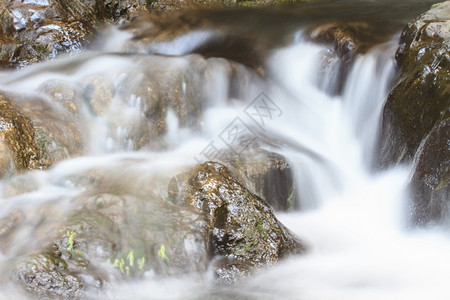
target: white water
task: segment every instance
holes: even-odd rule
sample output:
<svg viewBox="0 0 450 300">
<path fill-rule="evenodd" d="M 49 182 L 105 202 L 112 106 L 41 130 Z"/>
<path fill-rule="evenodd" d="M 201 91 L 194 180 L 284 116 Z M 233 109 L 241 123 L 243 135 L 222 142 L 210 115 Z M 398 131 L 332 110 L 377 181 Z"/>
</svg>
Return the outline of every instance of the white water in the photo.
<svg viewBox="0 0 450 300">
<path fill-rule="evenodd" d="M 91 116 L 90 156 L 66 161 L 45 172 L 35 172 L 25 175 L 25 181 L 34 183 L 35 187 L 32 192 L 15 198 L 4 199 L 0 215 L 21 204 L 36 208 L 49 201 L 59 201 L 61 211 L 70 208 L 70 204 L 63 201 L 64 195 L 77 192 L 68 179 L 72 176 L 90 169 L 106 168 L 123 172 L 139 172 L 143 177 L 155 174 L 174 174 L 180 168 L 195 164 L 194 158 L 211 142 L 221 147 L 227 147 L 218 137 L 237 116 L 260 135 L 280 137 L 297 147 L 286 147 L 276 151 L 285 155 L 293 166 L 302 211 L 277 214 L 281 221 L 307 243 L 310 249 L 308 254 L 283 260 L 279 266 L 266 270 L 233 287 L 218 287 L 213 282 L 212 273 L 163 279 L 148 278 L 141 281 L 107 287 L 101 298 L 114 299 L 297 299 L 304 300 L 355 299 L 449 299 L 447 281 L 450 276 L 450 239 L 447 232 L 432 229 L 412 232 L 406 229 L 406 206 L 404 190 L 410 170 L 398 168 L 374 175 L 368 170 L 379 116 L 393 70 L 393 45 L 383 45 L 357 59 L 346 83 L 343 96 L 332 97 L 320 88 L 319 77 L 321 57 L 330 49 L 300 41 L 290 47 L 276 51 L 268 61 L 269 80 L 250 79 L 243 99 L 228 99 L 226 78 L 221 60 L 207 60 L 203 92 L 212 103 L 203 115 L 199 130 L 179 129 L 176 114 L 169 110 L 167 142 L 170 148 L 164 152 L 119 152 L 130 149 L 116 144 L 123 136 L 114 131 L 110 124 L 119 113 L 113 105 L 124 105 L 117 98 L 103 117 Z M 48 78 L 55 78 L 78 81 L 95 72 L 109 73 L 119 85 L 121 73 L 131 68 L 125 58 L 102 56 L 91 58 L 75 74 L 62 76 L 51 72 L 13 81 L 9 76 L 7 89 L 17 91 L 25 85 L 32 91 Z M 261 91 L 265 91 L 280 110 L 272 119 L 266 119 L 263 128 L 258 127 L 244 110 Z M 195 63 L 195 56 L 177 58 L 153 58 L 155 62 L 183 73 Z M 120 118 L 120 122 L 132 122 L 140 106 L 136 96 L 121 109 L 131 114 L 130 118 Z M 183 80 L 181 90 L 190 89 Z M 7 299 L 11 295 L 2 291 L 2 296 Z"/>
</svg>

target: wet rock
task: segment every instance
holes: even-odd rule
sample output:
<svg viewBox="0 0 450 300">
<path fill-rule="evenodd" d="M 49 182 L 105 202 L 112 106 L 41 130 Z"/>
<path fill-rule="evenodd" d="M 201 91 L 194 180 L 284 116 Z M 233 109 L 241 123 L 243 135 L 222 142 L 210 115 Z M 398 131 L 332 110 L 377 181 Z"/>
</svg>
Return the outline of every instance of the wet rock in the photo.
<svg viewBox="0 0 450 300">
<path fill-rule="evenodd" d="M 238 155 L 233 152 L 228 154 L 223 160 L 225 165 L 229 167 L 231 171 L 235 174 L 246 187 L 258 196 L 265 200 L 274 210 L 281 211 L 291 211 L 299 208 L 299 202 L 297 198 L 293 172 L 291 167 L 284 156 L 279 154 L 260 149 L 249 149 Z"/>
<path fill-rule="evenodd" d="M 37 97 L 22 97 L 18 95 L 12 95 L 17 103 L 32 122 L 34 131 L 34 138 L 39 154 L 39 168 L 47 168 L 55 163 L 71 157 L 76 157 L 83 153 L 84 149 L 84 145 L 81 132 L 84 128 L 82 121 L 77 119 L 70 110 L 71 106 L 67 105 L 68 109 L 63 109 L 50 103 L 44 99 Z"/>
<path fill-rule="evenodd" d="M 299 208 L 299 201 L 298 201 L 292 169 L 285 157 L 277 153 L 264 150 L 257 146 L 245 150 L 239 154 L 233 151 L 222 151 L 221 155 L 215 159 L 229 169 L 236 177 L 240 183 L 267 203 L 276 211 L 292 211 Z M 171 179 L 168 186 L 168 196 L 171 201 L 179 204 L 180 199 L 185 199 L 186 195 L 186 187 L 190 178 L 188 172 L 184 172 L 178 174 Z"/>
<path fill-rule="evenodd" d="M 11 151 L 8 145 L 5 141 L 1 140 L 0 141 L 0 178 L 2 178 L 9 175 L 14 173 L 15 167 L 14 159 L 14 155 Z"/>
<path fill-rule="evenodd" d="M 43 297 L 48 297 L 64 299 L 80 299 L 84 294 L 82 289 L 83 285 L 82 280 L 77 276 L 67 272 L 67 268 L 63 260 L 50 251 L 43 252 L 45 253 L 38 254 L 27 260 L 16 265 L 16 269 L 17 279 L 25 283 L 26 289 L 35 296 L 42 298 Z"/>
<path fill-rule="evenodd" d="M 67 297 L 78 298 L 88 294 L 100 292 L 104 287 L 125 280 L 136 280 L 151 276 L 170 276 L 201 273 L 213 269 L 220 282 L 230 284 L 250 274 L 255 270 L 274 265 L 285 256 L 304 252 L 305 247 L 274 216 L 270 207 L 262 200 L 243 187 L 224 166 L 216 163 L 206 163 L 186 173 L 188 178 L 182 194 L 185 198 L 174 204 L 160 188 L 164 181 L 138 178 L 127 171 L 110 172 L 102 170 L 95 175 L 96 180 L 88 180 L 81 184 L 88 190 L 72 198 L 69 207 L 65 210 L 53 200 L 40 208 L 31 206 L 25 211 L 19 207 L 23 213 L 12 213 L 0 221 L 0 240 L 5 252 L 14 258 L 11 262 L 13 278 L 32 293 L 40 297 L 61 298 Z M 29 229 L 33 237 L 32 241 L 24 241 L 16 234 Z M 86 173 L 78 178 L 71 176 L 74 185 L 85 176 L 92 176 Z"/>
<path fill-rule="evenodd" d="M 161 15 L 142 15 L 121 28 L 133 34 L 133 38 L 125 44 L 124 49 L 129 52 L 171 55 L 199 54 L 206 58 L 224 58 L 230 61 L 239 63 L 264 75 L 264 62 L 269 54 L 270 49 L 274 47 L 268 40 L 248 32 L 240 32 L 236 36 L 236 26 L 219 23 L 202 10 L 194 11 L 187 10 Z M 221 18 L 232 18 L 226 15 Z M 189 39 L 192 42 L 186 43 Z"/>
<path fill-rule="evenodd" d="M 59 109 L 43 99 L 32 97 L 16 95 L 4 95 L 0 94 L 0 124 L 2 124 L 0 129 L 1 147 L 1 152 L 2 176 L 20 171 L 36 169 L 44 169 L 61 160 L 80 155 L 83 151 L 83 143 L 80 131 L 83 127 L 66 111 Z M 14 157 L 12 165 L 11 156 Z"/>
<path fill-rule="evenodd" d="M 29 291 L 42 297 L 61 297 L 78 298 L 87 293 L 99 291 L 106 283 L 113 284 L 114 282 L 131 279 L 137 280 L 146 276 L 164 276 L 206 271 L 209 257 L 204 223 L 198 215 L 167 203 L 163 199 L 146 198 L 139 199 L 129 195 L 121 195 L 104 192 L 93 195 L 84 195 L 73 200 L 82 207 L 71 212 L 65 221 L 53 225 L 42 245 L 49 244 L 37 253 L 28 253 L 22 258 L 16 261 L 13 273 L 17 281 Z M 49 217 L 38 226 L 43 227 L 42 223 L 56 223 Z"/>
<path fill-rule="evenodd" d="M 3 95 L 0 95 L 0 139 L 8 145 L 9 149 L 14 155 L 14 165 L 17 170 L 22 170 L 38 168 L 39 166 L 40 153 L 35 141 L 35 134 L 32 122 L 22 111 L 7 98 Z M 5 164 L 9 164 L 7 160 Z"/>
<path fill-rule="evenodd" d="M 10 233 L 22 223 L 24 218 L 23 213 L 17 210 L 15 210 L 11 212 L 6 216 L 0 220 L 0 238 L 3 238 Z"/>
<path fill-rule="evenodd" d="M 324 73 L 319 80 L 331 81 L 324 86 L 327 91 L 332 94 L 341 94 L 349 72 L 358 54 L 362 54 L 368 51 L 377 41 L 377 35 L 373 33 L 377 30 L 374 24 L 363 21 L 337 21 L 329 23 L 321 24 L 311 26 L 306 33 L 311 40 L 318 43 L 329 45 L 332 51 L 324 56 L 323 64 L 325 67 L 323 71 Z"/>
<path fill-rule="evenodd" d="M 0 3 L 0 8 L 3 13 L 0 17 L 1 23 L 0 34 L 2 42 L 2 49 L 1 57 L 2 67 L 12 67 L 23 66 L 50 58 L 54 58 L 58 53 L 63 53 L 80 51 L 86 43 L 86 38 L 92 31 L 87 28 L 80 18 L 69 18 L 65 9 L 58 2 L 53 0 L 45 1 L 4 1 Z"/>
<path fill-rule="evenodd" d="M 450 163 L 449 159 L 450 149 L 450 119 L 447 115 L 447 118 L 436 125 L 425 138 L 416 154 L 414 172 L 409 187 L 411 197 L 410 212 L 410 220 L 412 224 L 421 226 L 426 225 L 450 225 Z"/>
<path fill-rule="evenodd" d="M 378 140 L 378 157 L 374 164 L 379 168 L 384 168 L 397 163 L 406 163 L 411 162 L 419 146 L 434 126 L 443 120 L 448 112 L 450 104 L 450 1 L 435 5 L 428 11 L 412 22 L 403 30 L 400 41 L 400 45 L 396 55 L 399 70 L 396 85 L 389 95 L 383 109 L 382 122 Z"/>
<path fill-rule="evenodd" d="M 300 242 L 276 219 L 269 205 L 243 187 L 228 170 L 229 169 L 218 163 L 208 162 L 201 165 L 193 171 L 193 175 L 189 180 L 186 204 L 194 207 L 202 214 L 209 229 L 211 246 L 213 254 L 224 257 L 227 262 L 228 267 L 216 273 L 225 275 L 225 281 L 230 281 L 230 274 L 244 274 L 245 271 L 232 272 L 237 268 L 239 263 L 251 268 L 263 268 L 277 263 L 279 259 L 291 254 L 302 253 L 305 249 L 304 245 Z"/>
<path fill-rule="evenodd" d="M 62 80 L 50 80 L 46 82 L 39 86 L 38 91 L 39 92 L 49 96 L 54 102 L 63 105 L 66 110 L 78 116 L 80 113 L 81 106 L 80 99 L 81 98 L 77 93 L 76 87 L 74 87 L 69 83 Z"/>
</svg>

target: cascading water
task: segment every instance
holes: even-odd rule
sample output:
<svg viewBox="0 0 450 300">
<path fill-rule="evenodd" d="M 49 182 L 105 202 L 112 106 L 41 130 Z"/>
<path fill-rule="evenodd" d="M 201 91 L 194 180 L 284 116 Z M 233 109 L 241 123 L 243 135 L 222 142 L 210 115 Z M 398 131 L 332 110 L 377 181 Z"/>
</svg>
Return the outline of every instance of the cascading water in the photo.
<svg viewBox="0 0 450 300">
<path fill-rule="evenodd" d="M 398 167 L 379 173 L 372 173 L 369 167 L 383 102 L 389 90 L 394 71 L 393 58 L 397 36 L 390 42 L 376 46 L 367 53 L 357 56 L 344 84 L 342 95 L 333 95 L 329 89 L 337 80 L 331 75 L 337 68 L 324 64 L 332 49 L 302 39 L 302 30 L 294 35 L 294 44 L 274 51 L 267 61 L 266 77 L 262 78 L 238 64 L 239 86 L 228 79 L 227 68 L 233 63 L 221 58 L 204 59 L 195 54 L 171 57 L 152 55 L 145 57 L 128 57 L 99 51 L 66 58 L 12 73 L 2 73 L 0 85 L 4 91 L 42 97 L 51 102 L 42 89 L 50 79 L 68 83 L 78 91 L 93 93 L 87 86 L 93 76 L 100 76 L 118 91 L 109 103 L 101 103 L 101 97 L 97 106 L 81 102 L 77 112 L 84 116 L 83 137 L 88 149 L 85 156 L 65 160 L 46 171 L 31 172 L 5 179 L 0 183 L 2 200 L 1 216 L 16 209 L 26 208 L 29 215 L 37 217 L 48 207 L 56 220 L 74 207 L 70 199 L 82 191 L 83 186 L 73 184 L 73 178 L 91 170 L 101 170 L 123 176 L 124 183 L 140 189 L 142 183 L 158 174 L 162 178 L 169 178 L 180 170 L 207 158 L 202 153 L 211 142 L 218 148 L 229 148 L 223 137 L 224 130 L 236 120 L 249 128 L 257 140 L 282 141 L 274 146 L 266 142 L 266 148 L 284 155 L 294 169 L 295 187 L 300 210 L 287 213 L 277 213 L 277 217 L 308 244 L 309 252 L 305 255 L 288 258 L 275 267 L 263 271 L 233 286 L 217 286 L 210 272 L 194 276 L 177 276 L 160 279 L 149 274 L 142 280 L 105 287 L 100 297 L 111 299 L 349 299 L 446 299 L 446 280 L 450 275 L 450 263 L 447 258 L 450 245 L 447 233 L 436 230 L 406 231 L 404 190 L 410 170 Z M 200 116 L 180 116 L 169 103 L 164 126 L 166 134 L 158 140 L 157 151 L 145 145 L 140 151 L 133 151 L 155 136 L 142 127 L 147 118 L 153 118 L 151 103 L 144 99 L 144 95 L 151 97 L 156 90 L 163 90 L 168 99 L 175 98 L 181 93 L 182 102 L 195 93 L 208 101 Z M 171 55 L 183 55 L 213 36 L 212 32 L 193 32 L 170 43 L 155 44 L 151 51 Z M 40 222 L 31 218 L 14 240 L 15 245 L 0 256 L 2 263 L 25 247 L 32 248 L 40 242 L 27 237 Z M 253 100 L 262 95 L 266 96 L 265 118 L 251 113 Z M 139 94 L 139 86 L 147 75 L 157 86 Z M 108 48 L 119 49 L 128 36 L 121 34 Z M 12 187 L 26 183 L 25 191 L 15 195 Z M 16 293 L 15 288 L 2 291 L 1 297 L 8 298 Z M 141 183 L 126 179 L 129 174 L 140 174 Z M 54 113 L 65 103 L 52 103 Z"/>
</svg>

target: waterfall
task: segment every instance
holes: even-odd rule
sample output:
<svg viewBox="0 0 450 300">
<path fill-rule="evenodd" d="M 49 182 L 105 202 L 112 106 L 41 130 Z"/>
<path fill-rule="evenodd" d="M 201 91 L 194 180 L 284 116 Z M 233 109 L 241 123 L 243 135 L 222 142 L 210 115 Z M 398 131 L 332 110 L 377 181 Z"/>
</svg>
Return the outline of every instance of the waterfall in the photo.
<svg viewBox="0 0 450 300">
<path fill-rule="evenodd" d="M 8 93 L 43 98 L 57 114 L 65 104 L 54 100 L 44 89 L 49 81 L 58 81 L 85 100 L 98 92 L 98 102 L 79 101 L 75 116 L 68 115 L 66 121 L 77 123 L 82 129 L 82 140 L 87 146 L 86 153 L 79 157 L 63 160 L 48 170 L 29 172 L 0 181 L 1 210 L 0 217 L 15 209 L 25 209 L 32 215 L 38 216 L 46 205 L 57 203 L 52 212 L 56 219 L 73 209 L 70 199 L 84 191 L 83 183 L 74 184 L 73 178 L 91 172 L 101 171 L 115 174 L 136 189 L 155 176 L 168 178 L 208 157 L 204 151 L 209 147 L 237 151 L 227 140 L 224 134 L 231 124 L 239 124 L 266 149 L 284 155 L 294 171 L 296 197 L 300 210 L 287 213 L 278 212 L 277 217 L 308 244 L 310 251 L 305 255 L 286 259 L 277 266 L 261 272 L 231 287 L 215 286 L 210 273 L 159 279 L 149 274 L 141 281 L 124 283 L 106 288 L 102 296 L 111 299 L 133 298 L 172 299 L 212 298 L 253 299 L 442 299 L 450 273 L 448 233 L 437 230 L 407 231 L 405 227 L 407 204 L 404 193 L 411 171 L 408 166 L 394 167 L 381 173 L 375 173 L 369 168 L 383 105 L 392 83 L 397 35 L 391 41 L 372 48 L 366 53 L 357 55 L 346 78 L 342 94 L 334 95 L 329 88 L 338 83 L 332 75 L 337 66 L 325 59 L 334 51 L 329 47 L 301 38 L 302 31 L 294 33 L 293 44 L 275 49 L 266 60 L 266 73 L 264 77 L 241 65 L 222 58 L 204 58 L 189 51 L 214 36 L 210 31 L 195 31 L 171 42 L 154 44 L 147 56 L 121 55 L 100 50 L 62 58 L 17 71 L 0 73 L 0 88 Z M 3 264 L 14 253 L 39 245 L 39 241 L 28 241 L 27 234 L 37 223 L 30 222 L 21 231 L 9 253 L 1 253 L 0 260 Z M 121 33 L 110 40 L 114 52 L 119 52 L 127 36 Z M 167 109 L 160 115 L 152 100 L 158 96 L 164 99 Z M 163 135 L 157 137 L 152 133 L 161 129 L 155 125 L 148 130 L 148 120 L 157 121 L 160 116 Z M 193 94 L 206 104 L 200 109 L 191 108 Z M 26 191 L 18 195 L 14 194 L 14 186 L 26 185 Z M 126 181 L 129 174 L 140 174 L 140 182 Z M 103 102 L 102 93 L 113 91 L 110 103 Z M 181 114 L 176 107 L 181 103 L 186 109 L 186 114 Z M 265 103 L 261 110 L 255 110 L 256 103 Z M 226 72 L 233 67 L 235 80 Z M 152 87 L 142 91 L 145 82 Z M 266 141 L 282 141 L 277 145 Z"/>
</svg>

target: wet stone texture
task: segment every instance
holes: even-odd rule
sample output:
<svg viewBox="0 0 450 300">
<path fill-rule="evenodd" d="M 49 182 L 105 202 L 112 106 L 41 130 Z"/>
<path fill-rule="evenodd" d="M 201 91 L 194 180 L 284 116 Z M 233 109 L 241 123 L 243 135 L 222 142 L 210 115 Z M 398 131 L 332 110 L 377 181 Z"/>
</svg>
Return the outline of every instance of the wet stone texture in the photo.
<svg viewBox="0 0 450 300">
<path fill-rule="evenodd" d="M 8 165 L 8 157 L 11 152 L 14 156 L 14 160 L 15 168 L 21 170 L 37 168 L 39 158 L 39 151 L 34 138 L 35 137 L 33 125 L 31 121 L 18 107 L 11 103 L 11 101 L 4 96 L 0 94 L 0 139 L 4 142 L 2 146 L 4 150 L 1 152 L 2 156 L 6 155 L 6 157 L 1 159 L 4 164 Z M 10 152 L 4 147 L 6 143 L 9 148 Z"/>
<path fill-rule="evenodd" d="M 83 127 L 68 111 L 61 110 L 39 97 L 26 97 L 18 95 L 7 95 L 0 94 L 0 137 L 2 144 L 0 147 L 0 162 L 3 167 L 0 173 L 0 176 L 3 176 L 26 170 L 37 169 L 46 169 L 56 162 L 81 154 L 83 150 L 83 145 L 81 135 L 81 131 Z"/>
<path fill-rule="evenodd" d="M 200 211 L 208 224 L 211 235 L 211 245 L 213 254 L 223 257 L 226 266 L 219 269 L 218 275 L 223 274 L 225 282 L 230 280 L 226 278 L 232 274 L 245 274 L 248 269 L 265 267 L 276 264 L 279 259 L 290 254 L 302 253 L 305 249 L 304 245 L 295 238 L 275 217 L 270 206 L 257 196 L 251 193 L 237 181 L 233 175 L 221 163 L 207 162 L 197 168 L 188 182 L 188 194 L 185 203 L 194 207 Z"/>
<path fill-rule="evenodd" d="M 243 184 L 251 191 L 270 205 L 275 211 L 292 211 L 299 208 L 299 200 L 297 196 L 294 178 L 293 171 L 289 163 L 284 156 L 274 152 L 268 151 L 258 147 L 246 149 L 243 153 L 238 154 L 230 150 L 222 159 L 224 165 L 228 167 L 239 180 Z"/>
<path fill-rule="evenodd" d="M 376 168 L 384 168 L 399 163 L 407 163 L 414 162 L 414 171 L 409 187 L 411 198 L 410 207 L 411 225 L 418 225 L 444 223 L 449 224 L 449 159 L 450 141 L 449 137 L 450 85 L 450 0 L 435 5 L 428 11 L 409 24 L 402 33 L 396 56 L 399 72 L 396 85 L 390 93 L 383 109 L 382 122 L 378 140 L 378 159 L 374 162 Z"/>
<path fill-rule="evenodd" d="M 433 127 L 444 119 L 450 107 L 450 1 L 434 5 L 431 10 L 425 13 L 405 28 L 401 36 L 399 49 L 396 54 L 396 59 L 399 69 L 396 85 L 389 95 L 383 110 L 381 129 L 378 146 L 379 154 L 377 166 L 383 168 L 399 162 L 411 162 L 420 144 Z"/>
<path fill-rule="evenodd" d="M 176 203 L 170 200 L 165 192 L 161 192 L 160 179 L 151 180 L 126 176 L 102 170 L 94 171 L 71 178 L 72 184 L 84 186 L 88 191 L 74 197 L 70 202 L 73 208 L 63 213 L 53 212 L 61 206 L 50 203 L 44 210 L 51 213 L 15 210 L 0 221 L 0 240 L 4 252 L 18 251 L 19 256 L 11 260 L 13 278 L 32 293 L 40 297 L 61 298 L 82 298 L 87 294 L 100 292 L 107 286 L 129 280 L 137 280 L 150 276 L 158 277 L 202 274 L 208 270 L 214 270 L 218 282 L 227 284 L 239 281 L 256 270 L 275 265 L 284 257 L 305 252 L 305 246 L 277 220 L 268 204 L 241 185 L 226 167 L 218 163 L 208 162 L 186 172 L 187 183 L 176 196 Z M 34 236 L 32 242 L 24 243 L 17 234 L 27 229 L 26 225 L 32 227 Z"/>
<path fill-rule="evenodd" d="M 443 224 L 450 227 L 450 162 L 449 158 L 450 154 L 450 116 L 443 121 L 438 123 L 431 131 L 424 140 L 418 151 L 416 157 L 414 174 L 409 185 L 411 197 L 410 215 L 412 224 L 424 225 Z"/>
</svg>

